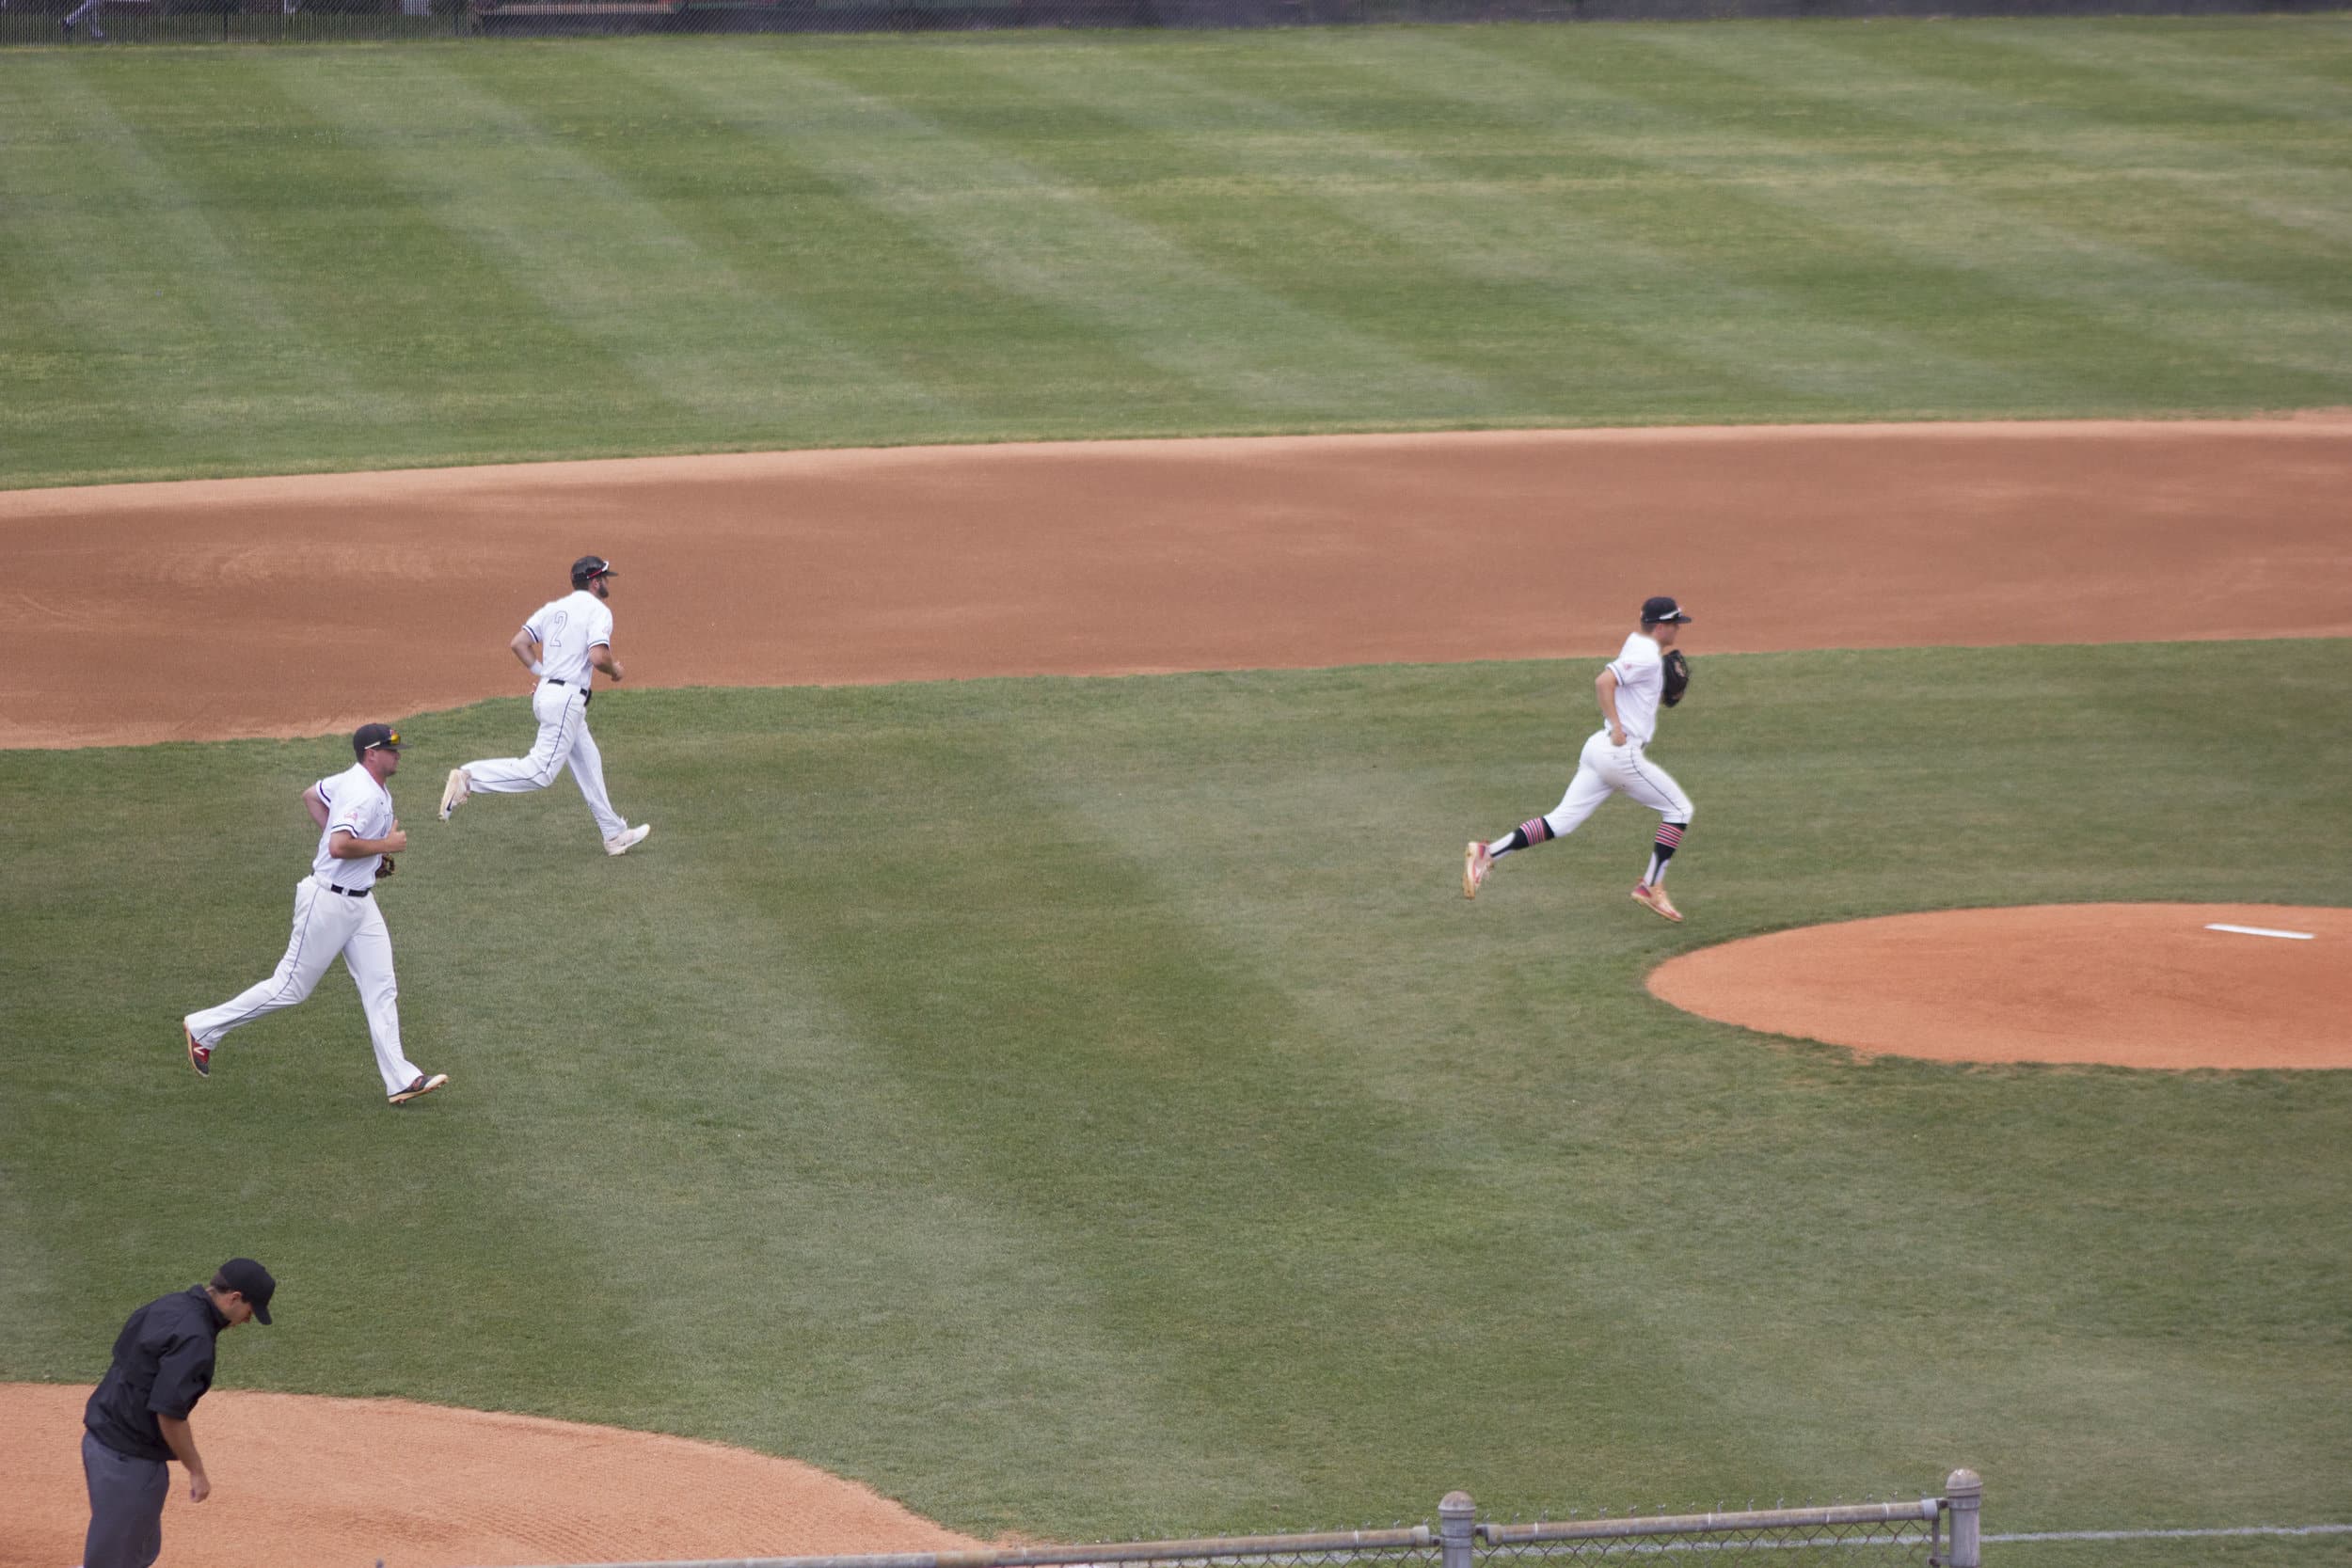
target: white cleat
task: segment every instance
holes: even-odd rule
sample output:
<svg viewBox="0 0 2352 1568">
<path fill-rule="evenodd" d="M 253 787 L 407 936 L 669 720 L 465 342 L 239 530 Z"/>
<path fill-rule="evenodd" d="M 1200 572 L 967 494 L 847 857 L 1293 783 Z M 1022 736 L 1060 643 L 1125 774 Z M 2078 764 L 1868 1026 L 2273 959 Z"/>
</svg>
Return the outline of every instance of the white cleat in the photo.
<svg viewBox="0 0 2352 1568">
<path fill-rule="evenodd" d="M 628 829 L 625 832 L 605 841 L 604 846 L 607 855 L 617 856 L 625 854 L 633 847 L 643 842 L 650 835 L 652 829 L 649 823 Z"/>
<path fill-rule="evenodd" d="M 448 821 L 453 811 L 466 802 L 470 797 L 470 779 L 465 768 L 453 768 L 448 776 L 438 809 L 439 819 Z"/>
<path fill-rule="evenodd" d="M 404 1089 L 389 1095 L 389 1102 L 396 1107 L 444 1086 L 450 1081 L 447 1074 L 421 1074 Z"/>
</svg>

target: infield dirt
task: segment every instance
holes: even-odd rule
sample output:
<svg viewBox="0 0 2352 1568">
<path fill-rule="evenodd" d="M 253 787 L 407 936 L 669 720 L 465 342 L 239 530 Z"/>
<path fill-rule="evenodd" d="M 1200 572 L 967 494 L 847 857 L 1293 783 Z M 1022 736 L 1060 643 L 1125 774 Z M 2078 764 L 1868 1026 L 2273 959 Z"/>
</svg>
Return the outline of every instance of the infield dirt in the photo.
<svg viewBox="0 0 2352 1568">
<path fill-rule="evenodd" d="M 1569 431 L 818 451 L 0 492 L 0 747 L 59 747 L 320 734 L 526 689 L 505 645 L 523 615 L 565 590 L 568 562 L 593 550 L 617 562 L 622 653 L 636 686 L 750 686 L 1538 657 L 1613 652 L 1644 595 L 1671 591 L 1695 609 L 1705 652 L 2352 635 L 2352 415 L 2270 420 Z"/>
</svg>

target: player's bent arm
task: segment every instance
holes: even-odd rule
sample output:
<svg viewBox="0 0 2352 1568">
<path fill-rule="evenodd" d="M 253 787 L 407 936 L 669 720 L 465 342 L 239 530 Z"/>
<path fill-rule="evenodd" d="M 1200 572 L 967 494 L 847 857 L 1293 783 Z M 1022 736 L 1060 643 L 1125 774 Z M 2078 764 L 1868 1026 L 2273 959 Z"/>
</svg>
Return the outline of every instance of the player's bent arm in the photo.
<svg viewBox="0 0 2352 1568">
<path fill-rule="evenodd" d="M 200 1455 L 197 1448 L 189 1421 L 183 1418 L 176 1418 L 157 1413 L 157 1423 L 165 1442 L 189 1473 L 191 1502 L 201 1502 L 209 1496 L 210 1486 Z"/>
<path fill-rule="evenodd" d="M 1610 732 L 1612 745 L 1619 746 L 1626 745 L 1626 736 L 1616 705 L 1616 694 L 1619 683 L 1613 670 L 1605 668 L 1595 683 L 1599 705 Z"/>
<path fill-rule="evenodd" d="M 322 830 L 327 825 L 328 807 L 318 792 L 318 786 L 314 784 L 303 791 L 303 801 L 315 825 Z"/>
<path fill-rule="evenodd" d="M 405 832 L 396 827 L 383 838 L 360 839 L 347 830 L 338 830 L 330 838 L 327 850 L 333 858 L 344 860 L 360 860 L 377 856 L 399 853 L 407 847 L 407 836 Z"/>
<path fill-rule="evenodd" d="M 535 676 L 544 673 L 540 642 L 532 637 L 530 628 L 526 626 L 510 641 L 510 650 L 528 672 Z"/>
<path fill-rule="evenodd" d="M 589 658 L 595 668 L 606 673 L 615 683 L 623 679 L 622 666 L 612 653 L 609 644 L 599 644 L 589 649 Z"/>
</svg>

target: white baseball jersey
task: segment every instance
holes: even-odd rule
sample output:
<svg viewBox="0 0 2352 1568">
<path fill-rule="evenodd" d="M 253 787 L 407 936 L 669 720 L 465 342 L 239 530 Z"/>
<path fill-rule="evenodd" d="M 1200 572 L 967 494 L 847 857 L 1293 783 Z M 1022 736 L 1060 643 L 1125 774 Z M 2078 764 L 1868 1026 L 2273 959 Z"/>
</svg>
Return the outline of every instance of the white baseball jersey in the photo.
<svg viewBox="0 0 2352 1568">
<path fill-rule="evenodd" d="M 1618 719 L 1630 745 L 1646 746 L 1654 737 L 1659 709 L 1663 693 L 1664 675 L 1661 648 L 1654 639 L 1638 632 L 1629 634 L 1619 656 L 1607 668 L 1615 674 L 1618 683 L 1615 699 Z"/>
<path fill-rule="evenodd" d="M 319 781 L 314 787 L 329 813 L 314 857 L 313 871 L 330 882 L 347 889 L 370 889 L 376 878 L 377 858 L 340 859 L 331 854 L 329 846 L 335 832 L 345 830 L 359 839 L 381 839 L 390 832 L 394 818 L 392 803 L 388 792 L 360 763 L 343 772 Z"/>
<path fill-rule="evenodd" d="M 526 622 L 524 629 L 542 645 L 543 678 L 585 689 L 591 678 L 590 650 L 611 644 L 614 622 L 608 605 L 588 590 L 578 590 L 544 606 Z"/>
</svg>

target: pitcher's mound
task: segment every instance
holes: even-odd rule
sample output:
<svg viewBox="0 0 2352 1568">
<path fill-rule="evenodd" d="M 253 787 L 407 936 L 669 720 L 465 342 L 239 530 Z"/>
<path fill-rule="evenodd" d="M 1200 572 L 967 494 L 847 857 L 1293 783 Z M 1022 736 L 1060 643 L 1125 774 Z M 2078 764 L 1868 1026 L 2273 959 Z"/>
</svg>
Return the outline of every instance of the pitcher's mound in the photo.
<svg viewBox="0 0 2352 1568">
<path fill-rule="evenodd" d="M 2095 1064 L 2160 1069 L 2352 1069 L 2352 909 L 2251 905 L 2105 904 L 1954 911 L 1869 919 L 1785 931 L 1687 954 L 1660 966 L 1648 978 L 1652 993 L 1686 1011 L 1755 1029 L 1883 1053 L 1954 1061 Z"/>
<path fill-rule="evenodd" d="M 164 1519 L 164 1562 L 177 1568 L 303 1568 L 383 1561 L 394 1568 L 966 1550 L 978 1545 L 866 1489 L 804 1464 L 704 1442 L 548 1419 L 408 1403 L 222 1390 L 207 1395 L 193 1419 L 215 1491 L 201 1506 L 189 1504 L 185 1473 L 174 1465 Z M 0 1384 L 0 1472 L 8 1492 L 0 1568 L 59 1568 L 78 1561 L 89 1515 L 79 1454 L 85 1386 Z"/>
</svg>

